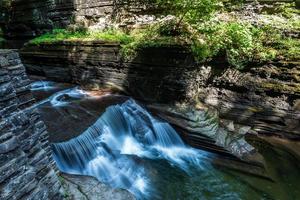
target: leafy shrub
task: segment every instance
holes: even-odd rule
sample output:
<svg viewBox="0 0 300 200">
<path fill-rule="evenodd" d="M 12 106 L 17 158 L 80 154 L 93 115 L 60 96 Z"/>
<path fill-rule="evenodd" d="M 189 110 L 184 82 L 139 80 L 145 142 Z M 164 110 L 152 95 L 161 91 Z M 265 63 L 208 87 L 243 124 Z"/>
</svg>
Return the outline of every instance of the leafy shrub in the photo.
<svg viewBox="0 0 300 200">
<path fill-rule="evenodd" d="M 179 32 L 174 35 L 173 28 L 173 26 L 165 26 L 165 23 L 161 24 L 159 23 L 154 25 L 150 26 L 145 29 L 132 31 L 130 35 L 133 39 L 133 41 L 129 43 L 122 46 L 122 51 L 123 57 L 127 60 L 133 58 L 139 50 L 144 48 L 168 46 L 177 45 L 185 45 L 185 41 L 183 36 L 182 38 L 182 34 L 178 28 L 176 31 Z"/>
<path fill-rule="evenodd" d="M 199 61 L 209 60 L 218 55 L 223 55 L 231 65 L 237 68 L 243 68 L 248 61 L 252 59 L 253 53 L 256 47 L 258 42 L 256 39 L 259 34 L 256 28 L 248 24 L 236 22 L 224 22 L 220 23 L 216 22 L 215 23 L 205 24 L 201 27 L 199 27 L 198 32 L 203 35 L 203 41 L 199 43 L 198 41 L 194 42 L 192 49 L 196 56 Z"/>
<path fill-rule="evenodd" d="M 160 7 L 164 8 L 164 14 L 167 15 L 171 15 L 176 16 L 178 20 L 176 26 L 174 26 L 174 29 L 178 28 L 179 25 L 184 21 L 193 24 L 199 23 L 201 21 L 206 20 L 211 18 L 217 9 L 219 4 L 218 5 L 219 0 L 156 0 L 156 2 Z"/>
</svg>

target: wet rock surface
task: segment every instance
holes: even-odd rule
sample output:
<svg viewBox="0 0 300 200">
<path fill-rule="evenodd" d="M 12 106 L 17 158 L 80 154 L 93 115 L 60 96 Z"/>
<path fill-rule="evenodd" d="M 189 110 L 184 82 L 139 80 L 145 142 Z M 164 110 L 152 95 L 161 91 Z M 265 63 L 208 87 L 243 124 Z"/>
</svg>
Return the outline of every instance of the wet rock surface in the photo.
<svg viewBox="0 0 300 200">
<path fill-rule="evenodd" d="M 298 104 L 300 83 L 298 76 L 299 62 L 276 62 L 254 65 L 249 69 L 240 71 L 226 67 L 225 63 L 210 63 L 200 66 L 195 63 L 189 53 L 182 47 L 152 48 L 141 51 L 137 57 L 129 62 L 124 62 L 119 53 L 119 45 L 114 43 L 96 42 L 75 43 L 69 42 L 61 42 L 54 44 L 35 46 L 30 45 L 22 50 L 22 57 L 29 72 L 46 76 L 50 79 L 61 81 L 66 80 L 91 88 L 112 87 L 126 92 L 136 98 L 149 102 L 155 102 L 172 103 L 185 100 L 189 102 L 198 101 L 219 111 L 221 118 L 252 127 L 252 129 L 262 134 L 274 134 L 280 137 L 292 139 L 299 139 L 299 108 Z"/>
<path fill-rule="evenodd" d="M 133 195 L 128 192 L 128 191 L 120 189 L 114 189 L 102 183 L 101 183 L 96 179 L 92 177 L 86 176 L 73 175 L 65 174 L 61 174 L 60 179 L 65 190 L 65 199 L 70 200 L 106 200 L 110 199 L 117 200 L 133 200 L 135 199 Z"/>
<path fill-rule="evenodd" d="M 186 106 L 174 107 L 158 105 L 149 105 L 149 109 L 154 111 L 162 118 L 181 129 L 186 131 L 186 135 L 185 137 L 189 142 L 191 144 L 199 148 L 204 147 L 203 143 L 206 142 L 206 148 L 212 151 L 215 151 L 220 153 L 226 155 L 227 153 L 232 154 L 239 158 L 246 159 L 244 160 L 250 159 L 251 155 L 256 153 L 255 148 L 250 145 L 245 139 L 245 135 L 251 133 L 251 127 L 247 126 L 241 126 L 236 124 L 232 121 L 226 120 L 219 120 L 218 113 L 207 109 L 196 109 L 190 106 Z"/>
<path fill-rule="evenodd" d="M 0 181 L 1 185 L 0 190 L 0 199 L 62 199 L 61 192 L 61 187 L 56 174 L 56 169 L 52 160 L 50 147 L 48 141 L 48 135 L 45 124 L 41 120 L 37 110 L 29 108 L 35 101 L 30 92 L 30 82 L 25 72 L 25 69 L 20 60 L 17 52 L 10 50 L 0 50 L 0 141 Z"/>
</svg>

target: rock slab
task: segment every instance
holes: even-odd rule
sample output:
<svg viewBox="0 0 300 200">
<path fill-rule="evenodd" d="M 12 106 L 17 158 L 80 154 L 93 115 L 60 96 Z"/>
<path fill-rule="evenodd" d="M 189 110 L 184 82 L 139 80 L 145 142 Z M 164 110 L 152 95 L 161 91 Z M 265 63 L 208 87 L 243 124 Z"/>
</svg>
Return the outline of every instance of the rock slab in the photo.
<svg viewBox="0 0 300 200">
<path fill-rule="evenodd" d="M 62 190 L 51 155 L 51 150 L 48 141 L 48 134 L 45 125 L 41 119 L 37 110 L 30 107 L 35 101 L 30 92 L 30 81 L 27 76 L 23 65 L 20 60 L 19 55 L 16 51 L 10 50 L 0 50 L 0 199 L 6 200 L 7 199 L 13 200 L 22 199 L 39 200 L 56 199 L 58 200 L 63 198 L 60 191 Z"/>
</svg>

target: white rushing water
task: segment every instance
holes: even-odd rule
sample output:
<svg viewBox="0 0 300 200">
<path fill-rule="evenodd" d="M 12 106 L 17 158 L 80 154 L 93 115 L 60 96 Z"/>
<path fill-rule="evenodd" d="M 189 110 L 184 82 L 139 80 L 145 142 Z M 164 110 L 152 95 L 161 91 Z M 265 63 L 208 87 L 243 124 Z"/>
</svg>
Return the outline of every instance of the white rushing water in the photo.
<svg viewBox="0 0 300 200">
<path fill-rule="evenodd" d="M 208 156 L 205 152 L 191 148 L 184 143 L 174 129 L 167 123 L 161 121 L 153 117 L 144 109 L 133 100 L 129 100 L 123 104 L 109 107 L 103 115 L 90 127 L 82 134 L 78 137 L 63 143 L 58 143 L 53 145 L 53 152 L 54 158 L 60 170 L 67 173 L 95 176 L 100 181 L 108 184 L 113 187 L 126 189 L 131 192 L 139 199 L 151 199 L 152 188 L 150 179 L 144 166 L 140 164 L 142 158 L 153 159 L 162 159 L 168 161 L 170 164 L 188 172 L 190 167 L 204 168 L 203 157 Z"/>
<path fill-rule="evenodd" d="M 59 91 L 50 96 L 50 97 L 43 100 L 33 105 L 33 107 L 37 107 L 41 105 L 46 103 L 50 103 L 52 107 L 61 107 L 66 106 L 70 104 L 70 102 L 83 99 L 94 98 L 98 98 L 94 96 L 91 96 L 86 92 L 78 87 L 73 87 L 75 88 L 64 89 L 66 90 Z M 41 88 L 30 89 L 33 90 L 42 90 L 40 89 L 44 87 L 39 87 Z"/>
<path fill-rule="evenodd" d="M 34 91 L 42 90 L 47 91 L 54 89 L 58 88 L 57 87 L 57 85 L 56 87 L 57 83 L 50 81 L 36 81 L 32 83 L 31 86 L 31 90 Z"/>
</svg>

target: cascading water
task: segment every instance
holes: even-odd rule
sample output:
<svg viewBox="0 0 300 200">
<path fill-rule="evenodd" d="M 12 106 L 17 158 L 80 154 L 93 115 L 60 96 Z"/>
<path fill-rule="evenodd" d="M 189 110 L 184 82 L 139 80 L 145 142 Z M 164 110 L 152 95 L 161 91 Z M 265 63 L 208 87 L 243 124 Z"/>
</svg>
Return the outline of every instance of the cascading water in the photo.
<svg viewBox="0 0 300 200">
<path fill-rule="evenodd" d="M 134 194 L 138 198 L 151 198 L 151 190 L 149 177 L 143 165 L 140 164 L 141 158 L 154 159 L 162 159 L 167 160 L 170 164 L 188 172 L 189 167 L 194 166 L 198 168 L 203 168 L 205 164 L 202 162 L 202 158 L 208 155 L 205 152 L 186 146 L 173 128 L 168 123 L 162 122 L 153 117 L 133 100 L 129 100 L 123 104 L 109 107 L 103 115 L 88 129 L 80 136 L 67 142 L 54 144 L 53 149 L 54 158 L 60 170 L 67 173 L 87 175 L 94 176 L 100 181 L 108 184 L 116 188 L 123 188 L 128 190 Z"/>
<path fill-rule="evenodd" d="M 36 81 L 31 84 L 31 89 L 32 91 L 43 90 L 48 91 L 46 90 L 51 90 L 57 88 L 56 85 L 58 85 L 54 82 L 50 81 Z"/>
<path fill-rule="evenodd" d="M 77 87 L 73 88 L 60 91 L 54 94 L 48 98 L 35 104 L 34 103 L 34 107 L 37 107 L 45 103 L 50 102 L 51 106 L 55 107 L 59 107 L 68 105 L 70 101 L 76 99 L 80 99 L 89 97 L 89 95 L 85 92 Z"/>
<path fill-rule="evenodd" d="M 278 171 L 280 176 L 275 176 L 273 180 L 254 176 L 247 173 L 242 173 L 216 165 L 209 165 L 221 158 L 186 146 L 171 126 L 153 117 L 132 100 L 125 102 L 129 98 L 124 96 L 88 92 L 76 87 L 67 89 L 72 85 L 56 83 L 41 82 L 32 84 L 32 91 L 42 101 L 32 106 L 39 108 L 48 126 L 50 142 L 65 141 L 75 138 L 67 142 L 53 145 L 53 154 L 59 168 L 66 173 L 95 176 L 100 181 L 117 188 L 123 188 L 129 190 L 139 199 L 202 199 L 227 200 L 278 199 L 296 199 L 298 193 L 297 189 L 299 177 L 299 168 L 293 165 L 295 158 L 285 159 L 289 156 L 277 157 L 278 153 L 268 154 L 268 158 L 275 159 L 271 163 L 273 169 Z M 205 116 L 197 115 L 197 121 L 203 124 L 201 131 L 207 135 L 215 130 L 215 124 L 213 118 L 209 119 Z M 293 176 L 281 182 L 281 177 L 286 177 L 284 172 L 293 173 Z M 282 168 L 282 163 L 289 163 L 287 168 Z M 288 189 L 282 188 L 283 184 L 288 185 Z M 100 114 L 107 108 L 106 112 L 99 118 Z M 228 163 L 230 159 L 223 159 Z M 90 125 L 98 119 L 97 123 Z M 87 127 L 91 127 L 84 132 Z"/>
</svg>

